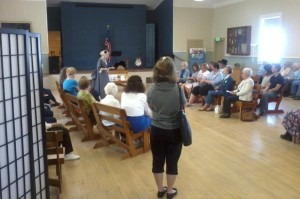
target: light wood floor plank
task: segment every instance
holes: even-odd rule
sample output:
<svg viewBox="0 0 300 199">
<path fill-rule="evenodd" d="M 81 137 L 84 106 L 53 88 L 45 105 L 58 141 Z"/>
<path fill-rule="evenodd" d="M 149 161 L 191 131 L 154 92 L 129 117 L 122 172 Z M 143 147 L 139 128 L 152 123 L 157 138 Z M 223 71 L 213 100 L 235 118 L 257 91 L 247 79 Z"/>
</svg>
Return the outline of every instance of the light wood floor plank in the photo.
<svg viewBox="0 0 300 199">
<path fill-rule="evenodd" d="M 193 144 L 189 147 L 184 147 L 179 163 L 179 173 L 176 183 L 178 190 L 177 199 L 300 199 L 300 145 L 279 139 L 279 135 L 285 132 L 281 124 L 284 114 L 265 116 L 254 122 L 243 122 L 238 119 L 238 114 L 234 114 L 231 119 L 220 119 L 217 114 L 197 111 L 199 107 L 195 106 L 186 109 L 193 132 Z M 122 151 L 116 146 L 97 149 L 93 149 L 94 141 L 81 143 L 82 132 L 72 132 L 71 135 L 75 151 L 81 156 L 80 160 L 71 162 L 66 161 L 63 167 L 63 184 L 60 198 L 65 199 L 93 199 L 97 198 L 112 199 L 146 199 L 156 198 L 156 186 L 151 171 L 151 152 L 130 159 L 122 160 Z M 296 109 L 300 106 L 300 102 L 285 97 L 281 105 L 286 110 Z M 56 198 L 54 188 L 51 188 L 51 198 Z M 58 113 L 62 110 L 57 110 L 57 116 L 61 117 Z"/>
</svg>

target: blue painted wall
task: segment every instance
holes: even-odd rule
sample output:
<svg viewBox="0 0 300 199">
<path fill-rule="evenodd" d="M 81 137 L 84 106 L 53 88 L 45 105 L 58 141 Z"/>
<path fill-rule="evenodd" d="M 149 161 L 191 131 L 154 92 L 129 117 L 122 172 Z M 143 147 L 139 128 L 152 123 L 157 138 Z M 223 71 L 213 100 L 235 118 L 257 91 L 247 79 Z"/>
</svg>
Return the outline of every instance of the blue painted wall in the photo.
<svg viewBox="0 0 300 199">
<path fill-rule="evenodd" d="M 113 51 L 122 51 L 122 56 L 113 58 L 110 64 L 111 65 L 127 57 L 129 62 L 129 67 L 134 67 L 135 58 L 140 55 L 144 61 L 145 59 L 145 47 L 146 25 L 146 9 L 144 5 L 136 5 L 130 6 L 124 5 L 96 4 L 66 2 L 62 2 L 61 5 L 62 42 L 63 50 L 63 66 L 73 66 L 80 70 L 91 70 L 96 68 L 96 64 L 99 57 L 99 52 L 104 49 L 104 42 L 106 33 L 107 25 L 110 24 L 110 37 Z"/>
<path fill-rule="evenodd" d="M 161 58 L 159 57 L 167 55 L 169 56 L 173 56 L 173 0 L 164 0 L 155 10 L 147 12 L 147 22 L 149 23 L 153 23 L 155 24 L 156 32 L 156 59 Z"/>
<path fill-rule="evenodd" d="M 47 10 L 47 17 L 48 27 L 48 31 L 61 31 L 61 12 L 60 7 L 48 7 Z"/>
</svg>

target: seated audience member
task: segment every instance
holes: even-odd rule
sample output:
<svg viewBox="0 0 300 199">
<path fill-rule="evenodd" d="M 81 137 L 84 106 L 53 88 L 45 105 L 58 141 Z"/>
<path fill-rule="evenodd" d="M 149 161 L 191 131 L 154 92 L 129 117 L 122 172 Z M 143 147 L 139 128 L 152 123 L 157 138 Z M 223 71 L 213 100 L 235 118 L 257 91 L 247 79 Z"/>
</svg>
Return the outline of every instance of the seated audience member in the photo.
<svg viewBox="0 0 300 199">
<path fill-rule="evenodd" d="M 52 110 L 51 111 L 51 106 L 48 104 L 44 104 L 44 116 L 45 122 L 50 123 L 56 123 L 57 121 L 55 117 L 54 119 L 54 114 Z"/>
<path fill-rule="evenodd" d="M 73 67 L 69 67 L 69 69 L 68 67 L 66 71 L 67 77 L 67 78 L 63 83 L 63 90 L 68 93 L 74 96 L 77 96 L 78 90 L 78 84 L 76 80 L 75 79 L 76 69 Z"/>
<path fill-rule="evenodd" d="M 199 95 L 202 97 L 202 96 L 206 96 L 209 90 L 214 90 L 214 87 L 218 85 L 223 79 L 223 75 L 222 74 L 219 70 L 219 64 L 215 62 L 211 62 L 209 65 L 212 70 L 209 75 L 201 80 L 199 85 L 194 87 L 192 90 L 188 103 L 187 102 L 186 106 L 190 106 L 196 99 L 198 94 Z"/>
<path fill-rule="evenodd" d="M 261 83 L 261 89 L 267 88 L 266 87 L 270 82 L 270 78 L 271 78 L 273 74 L 272 70 L 272 66 L 271 64 L 267 64 L 265 65 L 264 66 L 264 70 L 266 71 L 265 75 L 264 75 L 262 80 Z"/>
<path fill-rule="evenodd" d="M 256 83 L 262 84 L 261 83 L 262 79 L 266 73 L 266 70 L 264 68 L 265 65 L 270 64 L 268 62 L 264 61 L 263 62 L 261 66 L 260 66 L 257 72 L 257 76 L 261 77 L 260 78 L 260 81 Z"/>
<path fill-rule="evenodd" d="M 182 63 L 181 61 L 180 69 L 181 69 L 180 71 L 178 83 L 180 84 L 185 83 L 190 75 L 190 72 L 188 68 L 188 62 L 184 61 Z"/>
<path fill-rule="evenodd" d="M 286 62 L 285 62 L 283 67 L 280 72 L 282 76 L 286 79 L 289 79 L 291 77 L 292 73 L 292 63 L 288 61 Z"/>
<path fill-rule="evenodd" d="M 105 94 L 106 94 L 105 98 L 104 98 L 99 102 L 102 104 L 111 106 L 115 107 L 120 108 L 120 104 L 118 100 L 115 97 L 118 92 L 118 88 L 115 83 L 111 82 L 109 82 L 104 88 Z M 110 121 L 104 120 L 102 122 L 104 126 L 109 126 L 114 125 L 114 123 Z M 108 115 L 112 116 L 108 113 L 103 113 L 103 115 Z"/>
<path fill-rule="evenodd" d="M 223 71 L 228 62 L 226 59 L 221 59 L 223 60 L 218 61 L 220 73 L 221 71 L 223 74 Z"/>
<path fill-rule="evenodd" d="M 187 78 L 188 82 L 186 83 L 195 82 L 196 81 L 196 77 L 197 78 L 200 71 L 200 68 L 198 63 L 194 63 L 192 66 L 192 70 L 193 72 L 191 76 L 192 77 L 189 77 Z"/>
<path fill-rule="evenodd" d="M 291 93 L 291 88 L 293 81 L 297 81 L 298 79 L 300 82 L 300 64 L 298 63 L 293 63 L 292 66 L 291 71 L 289 75 L 289 76 L 284 77 L 285 79 L 285 85 L 283 89 L 284 89 L 283 96 L 286 97 L 290 95 Z"/>
<path fill-rule="evenodd" d="M 191 93 L 192 88 L 193 88 L 199 85 L 199 84 L 202 79 L 206 79 L 210 72 L 208 69 L 209 68 L 208 64 L 205 63 L 201 65 L 201 70 L 198 71 L 196 78 L 194 78 L 194 82 L 193 83 L 185 84 L 184 89 L 185 95 L 186 93 L 187 99 L 188 99 Z"/>
<path fill-rule="evenodd" d="M 63 140 L 60 144 L 65 148 L 64 153 L 65 151 L 65 155 L 64 160 L 68 161 L 71 160 L 76 160 L 80 159 L 80 156 L 73 153 L 73 148 L 71 139 L 69 133 L 68 129 L 63 126 L 62 124 L 56 123 L 52 123 L 50 124 L 46 122 L 45 125 L 47 131 L 62 131 L 63 135 Z"/>
<path fill-rule="evenodd" d="M 292 96 L 294 99 L 295 100 L 300 100 L 300 82 L 299 82 L 296 84 L 292 85 L 292 89 L 291 92 Z"/>
<path fill-rule="evenodd" d="M 271 78 L 270 81 L 270 82 L 266 87 L 266 88 L 262 90 L 261 97 L 259 105 L 259 113 L 261 116 L 265 114 L 267 112 L 268 108 L 268 99 L 271 98 L 277 98 L 280 92 L 283 87 L 285 81 L 281 74 L 280 73 L 281 67 L 279 64 L 275 64 L 274 66 L 273 64 L 272 70 L 274 74 Z"/>
<path fill-rule="evenodd" d="M 61 104 L 59 103 L 58 103 L 56 99 L 52 93 L 53 92 L 49 89 L 43 88 L 44 96 L 44 102 L 52 106 L 58 106 Z"/>
<path fill-rule="evenodd" d="M 198 63 L 194 63 L 192 66 L 192 68 L 193 72 L 191 77 L 188 77 L 186 83 L 182 83 L 181 86 L 182 89 L 184 89 L 184 91 L 186 91 L 186 90 L 191 88 L 192 86 L 196 81 L 198 75 L 200 71 L 200 67 L 199 67 Z M 186 97 L 188 97 L 188 93 L 186 92 L 185 93 L 186 95 Z"/>
<path fill-rule="evenodd" d="M 92 109 L 92 103 L 96 101 L 92 94 L 90 92 L 90 82 L 86 76 L 82 76 L 79 81 L 78 85 L 79 87 L 79 91 L 77 94 L 77 98 L 82 100 L 85 108 L 86 112 L 91 120 L 92 125 L 93 124 L 97 123 L 96 122 Z"/>
<path fill-rule="evenodd" d="M 288 141 L 293 141 L 293 135 L 300 135 L 300 109 L 298 109 L 294 111 L 290 111 L 286 113 L 282 122 L 283 125 L 286 130 L 286 133 L 279 136 L 282 138 Z"/>
<path fill-rule="evenodd" d="M 67 76 L 66 72 L 68 67 L 63 67 L 62 69 L 61 67 L 59 78 L 59 83 L 62 88 L 63 88 L 63 83 L 67 77 Z"/>
<path fill-rule="evenodd" d="M 146 129 L 150 127 L 151 121 L 150 117 L 151 115 L 151 111 L 148 106 L 147 99 L 147 97 L 145 93 L 145 88 L 142 82 L 142 81 L 141 77 L 137 75 L 132 75 L 134 76 L 130 76 L 125 87 L 124 91 L 121 96 L 121 108 L 125 109 L 127 114 L 127 121 L 129 122 L 134 133 L 137 133 Z"/>
<path fill-rule="evenodd" d="M 241 64 L 237 62 L 236 64 L 235 62 L 233 68 L 241 68 Z"/>
<path fill-rule="evenodd" d="M 224 96 L 223 109 L 223 114 L 219 117 L 222 118 L 230 118 L 231 114 L 230 108 L 231 110 L 231 104 L 236 101 L 240 100 L 241 101 L 251 101 L 252 99 L 252 94 L 254 83 L 254 82 L 251 77 L 252 75 L 252 69 L 248 68 L 244 68 L 241 75 L 242 76 L 242 80 L 237 89 L 228 93 L 231 95 L 228 95 Z"/>
<path fill-rule="evenodd" d="M 299 63 L 295 63 L 293 66 L 293 74 L 289 82 L 290 82 L 290 89 L 291 97 L 296 99 L 296 100 L 300 99 L 300 65 Z"/>
<path fill-rule="evenodd" d="M 226 91 L 230 91 L 232 90 L 234 85 L 233 86 L 234 81 L 231 75 L 232 73 L 232 69 L 230 66 L 226 66 L 223 71 L 224 77 L 225 78 L 221 81 L 220 85 L 215 87 L 215 90 L 209 90 L 206 98 L 206 102 L 205 105 L 198 111 L 213 111 L 214 109 L 213 105 L 212 104 L 215 96 L 224 96 L 231 95 Z"/>
</svg>

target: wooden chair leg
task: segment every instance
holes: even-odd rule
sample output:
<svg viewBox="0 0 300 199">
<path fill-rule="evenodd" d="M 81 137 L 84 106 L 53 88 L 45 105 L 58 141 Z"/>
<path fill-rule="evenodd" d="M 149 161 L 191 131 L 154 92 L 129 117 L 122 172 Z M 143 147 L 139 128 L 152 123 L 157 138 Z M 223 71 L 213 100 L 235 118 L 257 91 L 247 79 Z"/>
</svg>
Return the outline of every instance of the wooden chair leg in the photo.
<svg viewBox="0 0 300 199">
<path fill-rule="evenodd" d="M 146 130 L 144 133 L 144 138 L 143 136 L 144 141 L 143 139 L 143 145 L 144 153 L 149 151 L 150 149 L 150 129 Z"/>
</svg>

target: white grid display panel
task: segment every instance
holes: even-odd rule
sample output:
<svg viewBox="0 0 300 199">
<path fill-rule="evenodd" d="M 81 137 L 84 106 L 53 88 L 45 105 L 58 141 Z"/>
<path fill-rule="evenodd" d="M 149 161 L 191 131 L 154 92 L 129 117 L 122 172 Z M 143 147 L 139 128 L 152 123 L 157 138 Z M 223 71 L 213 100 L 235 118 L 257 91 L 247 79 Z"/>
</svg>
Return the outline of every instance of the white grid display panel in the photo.
<svg viewBox="0 0 300 199">
<path fill-rule="evenodd" d="M 27 33 L 24 31 L 12 31 L 12 33 L 0 30 L 0 158 L 0 199 L 12 198 L 16 199 L 23 198 L 21 199 L 49 198 L 46 183 L 47 174 L 45 170 L 44 147 L 41 117 L 40 84 L 41 78 L 39 75 L 41 71 L 39 39 L 35 34 Z"/>
<path fill-rule="evenodd" d="M 0 168 L 1 182 L 0 180 L 1 194 L 1 198 L 31 198 L 30 173 L 30 156 L 29 151 L 28 118 L 29 116 L 26 108 L 22 108 L 22 105 L 26 107 L 27 101 L 26 93 L 25 58 L 25 35 L 9 34 L 1 34 L 0 41 L 0 86 L 1 90 L 0 95 L 0 110 L 3 110 L 0 117 Z"/>
<path fill-rule="evenodd" d="M 42 128 L 41 112 L 42 104 L 40 98 L 40 89 L 41 91 L 40 85 L 40 81 L 42 81 L 40 78 L 41 71 L 40 70 L 39 43 L 38 38 L 34 37 L 30 37 L 29 46 L 30 44 L 29 53 L 29 60 L 30 82 L 31 106 L 32 131 L 33 147 L 34 168 L 35 172 L 35 178 L 36 198 L 46 198 L 45 172 L 44 157 L 44 142 L 43 137 L 44 139 Z"/>
</svg>

